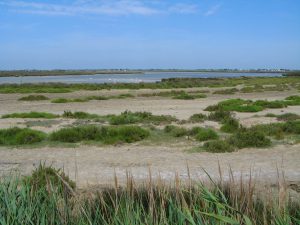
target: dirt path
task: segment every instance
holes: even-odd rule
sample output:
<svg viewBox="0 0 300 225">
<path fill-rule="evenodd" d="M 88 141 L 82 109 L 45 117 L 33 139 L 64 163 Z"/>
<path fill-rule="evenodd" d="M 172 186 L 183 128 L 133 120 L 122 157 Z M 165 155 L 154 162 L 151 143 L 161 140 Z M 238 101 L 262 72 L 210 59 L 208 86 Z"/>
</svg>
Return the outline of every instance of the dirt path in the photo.
<svg viewBox="0 0 300 225">
<path fill-rule="evenodd" d="M 161 178 L 168 180 L 174 179 L 175 173 L 178 172 L 180 178 L 184 179 L 188 178 L 187 165 L 189 166 L 192 179 L 206 177 L 203 168 L 214 178 L 219 178 L 218 165 L 219 161 L 225 180 L 228 175 L 228 170 L 230 166 L 238 178 L 242 172 L 246 179 L 251 170 L 254 175 L 259 179 L 272 183 L 276 182 L 277 178 L 277 168 L 284 171 L 286 176 L 286 180 L 290 182 L 300 181 L 300 145 L 291 146 L 285 145 L 276 146 L 271 149 L 246 149 L 233 153 L 212 154 L 210 153 L 186 153 L 183 146 L 174 147 L 160 146 L 149 146 L 127 145 L 118 147 L 106 147 L 84 146 L 75 149 L 69 148 L 52 148 L 30 149 L 10 149 L 0 148 L 0 170 L 2 174 L 7 174 L 9 170 L 15 169 L 23 174 L 28 174 L 40 161 L 44 161 L 58 167 L 62 168 L 82 187 L 88 184 L 92 185 L 112 183 L 115 171 L 120 182 L 125 182 L 126 171 L 130 171 L 136 180 L 145 180 L 149 175 L 149 169 L 151 169 L 152 175 L 157 178 L 160 174 Z"/>
</svg>

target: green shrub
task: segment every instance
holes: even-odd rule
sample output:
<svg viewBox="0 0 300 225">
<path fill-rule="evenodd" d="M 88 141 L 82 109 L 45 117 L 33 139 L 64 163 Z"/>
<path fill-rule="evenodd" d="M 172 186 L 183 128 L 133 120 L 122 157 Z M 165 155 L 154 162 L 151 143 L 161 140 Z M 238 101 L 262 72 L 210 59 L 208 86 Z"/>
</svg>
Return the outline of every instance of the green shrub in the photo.
<svg viewBox="0 0 300 225">
<path fill-rule="evenodd" d="M 233 118 L 229 118 L 227 119 L 226 119 L 221 127 L 221 131 L 228 133 L 232 133 L 238 130 L 240 126 L 239 121 L 237 119 Z"/>
<path fill-rule="evenodd" d="M 23 97 L 22 97 L 17 100 L 21 101 L 36 101 L 49 100 L 49 98 L 43 95 L 31 95 Z"/>
<path fill-rule="evenodd" d="M 174 137 L 179 137 L 186 136 L 188 133 L 188 131 L 184 128 L 172 125 L 169 125 L 165 126 L 164 130 L 167 134 L 168 133 Z"/>
<path fill-rule="evenodd" d="M 194 114 L 190 117 L 188 121 L 193 123 L 197 123 L 202 122 L 206 119 L 207 119 L 207 116 L 205 114 L 199 113 L 198 114 Z"/>
<path fill-rule="evenodd" d="M 49 119 L 58 118 L 59 116 L 60 115 L 51 114 L 53 113 L 37 112 L 31 112 L 27 113 L 16 113 L 3 115 L 2 118 L 40 118 Z"/>
<path fill-rule="evenodd" d="M 159 125 L 160 124 L 165 124 L 170 123 L 178 120 L 174 117 L 169 115 L 153 115 L 152 113 L 148 112 L 134 112 L 126 111 L 118 115 L 112 115 L 108 116 L 110 124 L 115 125 L 133 124 L 136 123 L 151 123 Z"/>
<path fill-rule="evenodd" d="M 64 111 L 63 115 L 62 116 L 66 118 L 79 119 L 95 119 L 99 117 L 99 116 L 95 114 L 91 114 L 84 112 L 76 112 L 72 113 L 71 111 Z"/>
<path fill-rule="evenodd" d="M 208 115 L 208 119 L 214 121 L 222 122 L 227 120 L 231 118 L 232 118 L 232 113 L 228 111 L 225 111 L 221 109 L 222 110 L 218 110 L 214 112 L 212 112 Z"/>
<path fill-rule="evenodd" d="M 108 100 L 109 98 L 105 96 L 90 96 L 86 98 L 89 100 Z"/>
<path fill-rule="evenodd" d="M 260 132 L 256 130 L 250 129 L 240 129 L 239 131 L 232 135 L 229 139 L 229 143 L 234 146 L 238 148 L 255 147 L 267 147 L 271 145 L 271 140 L 267 138 L 263 132 Z"/>
<path fill-rule="evenodd" d="M 264 116 L 267 117 L 278 117 L 274 114 L 272 113 L 268 113 Z"/>
<path fill-rule="evenodd" d="M 292 113 L 284 113 L 286 114 L 278 115 L 277 118 L 279 121 L 291 121 L 300 119 L 300 115 L 299 115 Z"/>
<path fill-rule="evenodd" d="M 173 99 L 177 99 L 188 100 L 192 100 L 196 98 L 194 96 L 187 93 L 182 93 L 182 94 L 174 96 Z"/>
<path fill-rule="evenodd" d="M 68 99 L 62 98 L 56 98 L 58 99 L 54 99 L 50 102 L 53 103 L 67 103 L 70 101 Z"/>
<path fill-rule="evenodd" d="M 46 139 L 46 134 L 42 132 L 25 128 L 23 129 L 15 127 L 14 128 L 4 129 L 0 130 L 0 145 L 23 145 L 32 144 L 36 143 L 41 142 Z"/>
<path fill-rule="evenodd" d="M 271 101 L 261 100 L 257 100 L 259 101 L 255 101 L 254 105 L 263 107 L 264 108 L 282 108 L 287 107 L 287 104 L 283 101 Z"/>
<path fill-rule="evenodd" d="M 82 126 L 69 128 L 64 128 L 52 133 L 49 140 L 56 141 L 74 143 L 84 141 L 100 141 L 106 144 L 111 144 L 119 142 L 123 142 L 130 143 L 134 142 L 139 141 L 149 136 L 149 132 L 146 130 L 137 126 L 131 126 L 109 127 L 100 127 L 93 125 L 86 126 Z"/>
<path fill-rule="evenodd" d="M 197 131 L 199 132 L 196 135 L 196 140 L 201 141 L 205 141 L 209 140 L 218 139 L 219 136 L 218 135 L 214 130 L 210 129 L 207 129 L 203 128 Z"/>
<path fill-rule="evenodd" d="M 214 140 L 212 141 L 211 141 L 204 143 L 203 147 L 207 152 L 216 153 L 233 152 L 235 148 L 226 141 L 222 140 Z"/>
<path fill-rule="evenodd" d="M 220 94 L 225 95 L 234 94 L 239 91 L 237 88 L 232 88 L 230 89 L 225 89 L 214 91 L 213 94 Z"/>
</svg>

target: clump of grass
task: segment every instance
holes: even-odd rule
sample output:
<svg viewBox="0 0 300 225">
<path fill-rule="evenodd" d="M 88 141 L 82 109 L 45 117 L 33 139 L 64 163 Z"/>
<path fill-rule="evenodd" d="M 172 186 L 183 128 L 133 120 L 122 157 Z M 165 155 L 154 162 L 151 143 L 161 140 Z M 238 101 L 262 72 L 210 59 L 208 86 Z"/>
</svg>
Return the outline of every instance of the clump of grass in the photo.
<svg viewBox="0 0 300 225">
<path fill-rule="evenodd" d="M 272 113 L 268 113 L 264 116 L 267 117 L 278 117 L 274 114 Z"/>
<path fill-rule="evenodd" d="M 267 108 L 282 108 L 287 107 L 288 104 L 293 104 L 286 101 L 271 101 L 261 100 L 255 101 L 239 99 L 230 99 L 228 100 L 222 101 L 215 105 L 208 106 L 205 110 L 207 111 L 211 111 L 222 110 L 226 111 L 247 112 L 258 112 L 263 110 Z"/>
<path fill-rule="evenodd" d="M 180 127 L 172 125 L 167 125 L 166 127 L 165 125 L 164 132 L 165 132 L 169 134 L 174 137 L 180 137 L 188 135 L 188 130 L 182 127 Z"/>
<path fill-rule="evenodd" d="M 216 112 L 212 112 L 208 115 L 208 119 L 213 121 L 222 122 L 223 122 L 231 118 L 232 118 L 232 113 L 230 111 L 226 111 L 222 109 L 218 110 L 214 111 Z"/>
<path fill-rule="evenodd" d="M 46 134 L 42 132 L 25 128 L 23 129 L 15 127 L 13 128 L 5 129 L 1 129 L 0 132 L 0 145 L 26 145 L 41 142 L 46 139 Z"/>
<path fill-rule="evenodd" d="M 292 113 L 286 113 L 284 114 L 283 114 L 276 116 L 279 121 L 291 121 L 300 119 L 300 115 L 299 115 Z"/>
<path fill-rule="evenodd" d="M 33 191 L 38 191 L 42 189 L 49 190 L 51 186 L 53 192 L 54 190 L 56 194 L 66 194 L 70 197 L 70 191 L 72 191 L 76 186 L 75 182 L 70 179 L 61 169 L 57 169 L 51 166 L 46 166 L 44 162 L 44 164 L 40 163 L 38 167 L 34 169 L 31 175 L 32 176 L 26 176 L 24 180 L 25 184 L 29 184 Z"/>
<path fill-rule="evenodd" d="M 213 94 L 218 94 L 225 95 L 234 94 L 239 91 L 237 88 L 231 88 L 229 89 L 225 89 L 214 91 Z"/>
<path fill-rule="evenodd" d="M 290 96 L 285 99 L 286 104 L 289 105 L 293 106 L 298 105 L 300 105 L 300 96 L 294 95 L 292 96 Z"/>
<path fill-rule="evenodd" d="M 261 132 L 268 136 L 278 136 L 294 134 L 296 135 L 300 134 L 300 121 L 296 120 L 298 121 L 289 121 L 281 123 L 274 123 L 257 125 L 250 128 L 252 129 L 256 132 Z"/>
<path fill-rule="evenodd" d="M 211 141 L 204 143 L 203 147 L 207 152 L 216 153 L 233 152 L 235 150 L 233 146 L 226 141 L 222 140 L 214 140 L 212 141 Z"/>
<path fill-rule="evenodd" d="M 262 106 L 264 108 L 282 108 L 287 107 L 287 105 L 285 101 L 277 101 L 279 100 L 274 101 L 258 100 L 259 101 L 255 101 L 254 104 L 254 105 L 258 106 Z"/>
<path fill-rule="evenodd" d="M 112 115 L 108 116 L 110 124 L 115 125 L 131 124 L 138 123 L 152 123 L 157 125 L 162 124 L 166 124 L 177 121 L 178 120 L 174 117 L 169 115 L 153 115 L 152 113 L 148 112 L 136 112 L 126 111 L 118 115 Z"/>
<path fill-rule="evenodd" d="M 70 111 L 64 111 L 63 115 L 61 115 L 65 118 L 80 119 L 95 119 L 99 118 L 99 116 L 95 114 L 91 114 L 84 112 L 74 112 L 74 113 Z"/>
<path fill-rule="evenodd" d="M 271 140 L 265 136 L 265 134 L 256 130 L 250 129 L 240 129 L 240 130 L 232 135 L 229 139 L 229 144 L 236 147 L 240 149 L 242 148 L 253 147 L 269 147 L 271 144 Z"/>
<path fill-rule="evenodd" d="M 62 98 L 56 98 L 58 99 L 54 99 L 50 102 L 53 103 L 67 103 L 70 101 L 68 99 Z"/>
<path fill-rule="evenodd" d="M 202 122 L 207 119 L 207 116 L 205 114 L 199 113 L 198 114 L 194 114 L 190 117 L 188 121 L 193 123 L 197 123 Z"/>
<path fill-rule="evenodd" d="M 202 142 L 203 141 L 218 139 L 219 138 L 218 134 L 213 130 L 211 129 L 201 128 L 203 129 L 198 129 L 198 131 L 195 137 L 196 139 L 197 140 Z"/>
<path fill-rule="evenodd" d="M 56 98 L 58 99 L 54 99 L 50 102 L 53 103 L 65 103 L 80 102 L 85 102 L 89 101 L 88 99 L 84 98 L 83 99 L 79 98 L 72 99 L 60 98 Z"/>
<path fill-rule="evenodd" d="M 149 136 L 149 132 L 146 130 L 137 126 L 131 126 L 109 127 L 101 127 L 93 125 L 83 126 L 68 128 L 64 128 L 55 132 L 50 135 L 50 140 L 63 142 L 74 143 L 84 141 L 99 141 L 107 144 L 122 143 L 122 142 L 126 143 L 130 143 L 139 141 L 144 139 Z"/>
<path fill-rule="evenodd" d="M 182 94 L 174 96 L 173 99 L 177 99 L 188 100 L 192 100 L 196 98 L 194 96 L 187 93 L 182 93 Z"/>
<path fill-rule="evenodd" d="M 49 98 L 43 95 L 31 95 L 23 97 L 22 97 L 17 100 L 21 101 L 36 101 L 49 100 Z"/>
<path fill-rule="evenodd" d="M 4 118 L 37 118 L 52 119 L 57 118 L 60 116 L 55 114 L 50 113 L 40 112 L 30 112 L 28 113 L 18 113 L 6 114 L 1 117 Z"/>
<path fill-rule="evenodd" d="M 227 118 L 227 119 L 223 121 L 223 125 L 221 127 L 221 131 L 228 133 L 232 133 L 237 131 L 240 127 L 239 121 L 237 119 L 233 118 Z"/>
</svg>

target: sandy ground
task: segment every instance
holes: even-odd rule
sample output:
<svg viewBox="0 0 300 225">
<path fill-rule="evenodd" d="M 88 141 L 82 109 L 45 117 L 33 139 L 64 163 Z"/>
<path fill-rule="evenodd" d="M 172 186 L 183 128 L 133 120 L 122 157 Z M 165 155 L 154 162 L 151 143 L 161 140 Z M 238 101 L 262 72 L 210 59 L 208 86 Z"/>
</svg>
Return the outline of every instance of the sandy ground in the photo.
<svg viewBox="0 0 300 225">
<path fill-rule="evenodd" d="M 0 148 L 0 175 L 9 174 L 11 170 L 16 170 L 23 174 L 28 174 L 41 160 L 62 168 L 81 186 L 113 183 L 114 173 L 116 173 L 120 182 L 124 182 L 126 171 L 130 171 L 137 180 L 147 179 L 150 169 L 153 176 L 165 179 L 172 180 L 177 172 L 181 178 L 188 178 L 187 168 L 188 164 L 192 178 L 205 178 L 204 169 L 215 178 L 219 178 L 218 165 L 219 161 L 225 179 L 228 175 L 228 170 L 230 166 L 238 178 L 242 172 L 246 178 L 251 173 L 259 179 L 267 182 L 276 183 L 277 175 L 277 169 L 283 170 L 287 181 L 298 184 L 300 180 L 300 145 L 277 145 L 268 149 L 244 149 L 234 153 L 215 154 L 205 153 L 192 153 L 185 151 L 192 147 L 184 141 L 167 145 L 147 145 L 140 143 L 118 146 L 80 146 L 75 148 L 51 147 L 14 149 L 5 147 Z M 118 114 L 126 110 L 137 111 L 147 111 L 157 114 L 173 115 L 180 119 L 188 119 L 193 113 L 207 113 L 202 110 L 208 106 L 228 98 L 263 99 L 273 100 L 278 99 L 283 99 L 288 96 L 298 94 L 295 90 L 284 92 L 271 92 L 229 95 L 214 95 L 208 94 L 208 98 L 192 100 L 177 100 L 159 97 L 140 97 L 129 99 L 116 99 L 104 101 L 93 101 L 81 103 L 53 104 L 49 101 L 29 102 L 21 102 L 16 100 L 27 94 L 0 94 L 0 116 L 8 113 L 38 111 L 60 114 L 66 110 L 75 111 L 83 111 L 102 115 L 111 114 Z M 0 129 L 16 126 L 23 127 L 31 123 L 32 128 L 48 132 L 70 125 L 76 120 L 55 119 L 50 122 L 42 119 L 0 119 Z M 237 113 L 236 117 L 240 119 L 241 123 L 246 126 L 257 124 L 275 122 L 275 118 L 263 117 L 266 113 L 282 114 L 288 112 L 300 113 L 300 106 L 294 106 L 283 109 L 271 109 L 256 113 Z M 94 95 L 114 95 L 122 93 L 131 93 L 135 95 L 152 92 L 152 90 L 129 91 L 125 90 L 112 90 L 108 91 L 84 91 L 62 94 L 44 94 L 50 98 L 64 97 L 73 98 Z M 212 122 L 205 122 L 202 126 L 209 126 L 218 128 L 219 124 Z"/>
</svg>

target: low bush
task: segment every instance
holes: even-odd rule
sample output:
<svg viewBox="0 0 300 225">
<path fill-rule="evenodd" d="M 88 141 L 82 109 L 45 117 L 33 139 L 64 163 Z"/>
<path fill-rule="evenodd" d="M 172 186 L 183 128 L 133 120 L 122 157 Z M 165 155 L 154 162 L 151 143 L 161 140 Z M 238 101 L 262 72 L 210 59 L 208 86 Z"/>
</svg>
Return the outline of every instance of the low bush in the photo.
<svg viewBox="0 0 300 225">
<path fill-rule="evenodd" d="M 166 127 L 165 125 L 164 131 L 174 137 L 180 137 L 188 135 L 188 131 L 185 128 L 172 125 L 167 125 Z"/>
<path fill-rule="evenodd" d="M 264 116 L 267 117 L 278 117 L 274 114 L 272 113 L 268 113 Z"/>
<path fill-rule="evenodd" d="M 215 140 L 211 141 L 204 143 L 203 147 L 207 152 L 216 153 L 233 152 L 235 150 L 233 146 L 228 143 L 227 141 L 221 140 Z"/>
<path fill-rule="evenodd" d="M 229 144 L 238 148 L 255 147 L 267 147 L 271 145 L 271 140 L 265 136 L 265 134 L 256 130 L 250 129 L 240 129 L 239 131 L 232 135 L 229 139 Z"/>
<path fill-rule="evenodd" d="M 223 109 L 219 110 L 218 110 L 214 112 L 212 112 L 208 115 L 208 119 L 213 121 L 222 122 L 227 120 L 231 118 L 232 118 L 232 113 L 228 111 L 222 110 Z"/>
<path fill-rule="evenodd" d="M 280 115 L 276 116 L 279 121 L 292 121 L 300 119 L 300 115 L 299 115 L 292 113 L 287 113 Z"/>
<path fill-rule="evenodd" d="M 126 111 L 118 115 L 113 115 L 107 116 L 109 119 L 110 124 L 115 125 L 133 124 L 136 123 L 151 123 L 159 125 L 160 124 L 167 124 L 178 120 L 174 117 L 169 115 L 153 115 L 152 113 L 148 112 L 136 112 Z"/>
<path fill-rule="evenodd" d="M 194 96 L 187 93 L 182 93 L 182 94 L 174 96 L 173 99 L 177 99 L 188 100 L 192 100 L 196 98 Z"/>
<path fill-rule="evenodd" d="M 41 142 L 46 139 L 46 134 L 42 132 L 25 128 L 23 129 L 15 127 L 13 128 L 5 129 L 1 129 L 0 132 L 0 145 L 23 145 L 32 144 L 36 143 Z"/>
<path fill-rule="evenodd" d="M 37 118 L 52 119 L 57 118 L 60 116 L 55 114 L 50 113 L 40 112 L 30 112 L 28 113 L 16 113 L 3 115 L 2 118 Z"/>
<path fill-rule="evenodd" d="M 49 140 L 56 141 L 74 143 L 84 141 L 100 141 L 106 144 L 113 144 L 119 142 L 123 142 L 130 143 L 134 142 L 139 141 L 149 136 L 149 132 L 142 128 L 135 126 L 131 126 L 109 127 L 102 127 L 91 125 L 86 126 L 82 126 L 69 128 L 64 128 L 52 133 Z"/>
<path fill-rule="evenodd" d="M 208 111 L 213 111 L 222 110 L 226 111 L 247 112 L 258 112 L 263 110 L 267 108 L 283 108 L 288 106 L 289 105 L 294 105 L 298 104 L 297 100 L 290 100 L 278 101 L 280 100 L 272 101 L 261 100 L 255 101 L 239 99 L 230 99 L 228 100 L 222 101 L 215 105 L 208 106 L 205 110 Z M 294 99 L 297 97 L 294 97 L 290 99 Z M 300 105 L 300 100 L 299 103 Z"/>
<path fill-rule="evenodd" d="M 61 115 L 65 118 L 80 119 L 95 119 L 99 117 L 99 116 L 95 114 L 91 114 L 84 112 L 74 112 L 74 113 L 70 111 L 64 111 L 63 115 Z"/>
<path fill-rule="evenodd" d="M 221 131 L 228 133 L 232 133 L 237 131 L 240 127 L 239 121 L 237 119 L 233 118 L 229 118 L 224 121 L 222 126 L 221 127 Z"/>
<path fill-rule="evenodd" d="M 279 100 L 274 101 L 258 100 L 259 101 L 255 101 L 254 105 L 263 107 L 264 108 L 282 108 L 287 107 L 287 105 L 285 101 L 277 101 Z"/>
<path fill-rule="evenodd" d="M 193 123 L 197 123 L 202 122 L 206 119 L 207 119 L 207 116 L 205 114 L 199 113 L 198 114 L 194 114 L 190 117 L 188 121 Z"/>
<path fill-rule="evenodd" d="M 214 91 L 213 94 L 220 94 L 225 95 L 234 94 L 239 91 L 237 88 L 231 88 L 229 89 L 225 89 Z"/>
<path fill-rule="evenodd" d="M 218 139 L 219 137 L 217 133 L 213 130 L 212 129 L 208 129 L 202 128 L 203 129 L 199 129 L 195 137 L 196 139 L 197 140 L 202 142 L 203 141 Z"/>
<path fill-rule="evenodd" d="M 22 97 L 17 100 L 21 101 L 36 101 L 49 100 L 49 98 L 43 95 L 31 95 L 23 97 Z"/>
<path fill-rule="evenodd" d="M 50 102 L 53 103 L 65 103 L 69 102 L 69 100 L 64 98 L 56 98 L 58 99 L 54 99 Z"/>
</svg>

